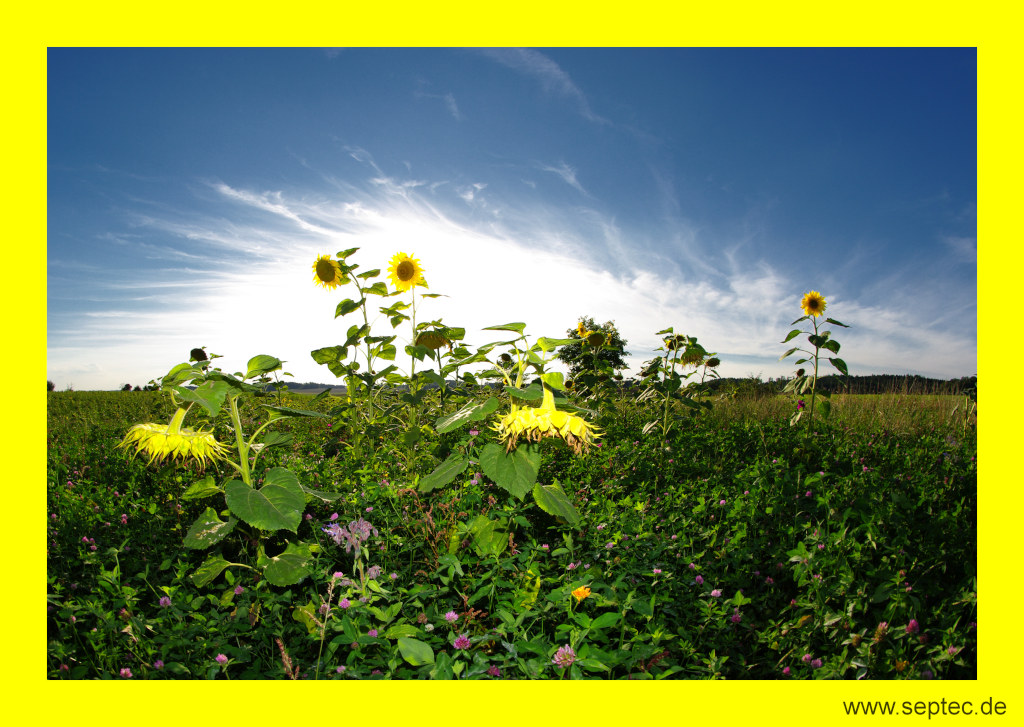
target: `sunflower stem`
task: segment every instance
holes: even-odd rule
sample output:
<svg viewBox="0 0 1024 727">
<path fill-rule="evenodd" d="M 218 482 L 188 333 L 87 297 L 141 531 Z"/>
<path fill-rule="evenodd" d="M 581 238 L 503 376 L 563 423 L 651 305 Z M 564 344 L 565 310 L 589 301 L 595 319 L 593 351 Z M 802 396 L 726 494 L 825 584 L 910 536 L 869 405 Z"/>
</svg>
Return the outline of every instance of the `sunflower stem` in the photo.
<svg viewBox="0 0 1024 727">
<path fill-rule="evenodd" d="M 230 414 L 235 435 L 237 448 L 239 455 L 239 465 L 238 469 L 242 476 L 243 480 L 247 485 L 252 486 L 252 481 L 248 459 L 248 452 L 249 448 L 243 437 L 239 412 L 237 404 L 237 396 L 229 396 L 230 410 Z"/>
</svg>

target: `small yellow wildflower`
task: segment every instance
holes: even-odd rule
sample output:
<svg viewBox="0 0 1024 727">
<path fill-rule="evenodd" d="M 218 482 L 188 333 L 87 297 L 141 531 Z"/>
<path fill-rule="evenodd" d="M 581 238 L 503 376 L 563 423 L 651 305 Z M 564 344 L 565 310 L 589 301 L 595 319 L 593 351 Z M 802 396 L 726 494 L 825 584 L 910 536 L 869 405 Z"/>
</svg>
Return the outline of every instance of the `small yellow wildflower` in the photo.
<svg viewBox="0 0 1024 727">
<path fill-rule="evenodd" d="M 814 317 L 818 317 L 822 315 L 826 308 L 826 299 L 817 291 L 812 290 L 802 297 L 801 303 L 801 307 L 806 315 Z"/>
<path fill-rule="evenodd" d="M 574 590 L 573 590 L 571 595 L 579 602 L 591 595 L 591 591 L 590 587 L 586 586 L 581 586 Z"/>
</svg>

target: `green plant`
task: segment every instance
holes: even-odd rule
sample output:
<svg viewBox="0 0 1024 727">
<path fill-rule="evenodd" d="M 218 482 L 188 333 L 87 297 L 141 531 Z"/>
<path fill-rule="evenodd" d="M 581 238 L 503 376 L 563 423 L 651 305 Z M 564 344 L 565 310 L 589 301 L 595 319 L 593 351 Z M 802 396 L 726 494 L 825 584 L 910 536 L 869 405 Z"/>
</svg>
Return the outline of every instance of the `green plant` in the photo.
<svg viewBox="0 0 1024 727">
<path fill-rule="evenodd" d="M 816 401 L 820 357 L 822 348 L 838 355 L 841 345 L 831 337 L 831 331 L 819 329 L 818 318 L 823 315 L 827 305 L 826 299 L 819 292 L 811 290 L 801 299 L 801 306 L 806 314 L 789 325 L 795 325 L 807 320 L 812 321 L 813 331 L 807 335 L 807 340 L 813 351 L 796 347 L 790 349 L 780 356 L 781 361 L 799 350 L 807 354 L 811 357 L 796 360 L 796 365 L 813 362 L 813 371 L 808 377 L 802 368 L 798 370 L 796 377 L 787 384 L 784 391 L 802 395 L 809 390 L 811 401 L 808 418 L 809 422 L 813 422 L 815 409 L 819 409 L 823 418 L 828 418 L 831 410 L 830 393 L 823 391 L 821 401 Z M 829 357 L 829 362 L 844 375 L 848 375 L 847 364 L 839 357 Z M 796 412 L 790 420 L 790 425 L 795 425 L 804 413 L 803 401 L 799 400 Z M 786 343 L 805 332 L 800 329 L 794 329 L 788 333 L 782 343 Z M 826 318 L 826 323 L 845 328 L 850 327 L 831 318 Z"/>
</svg>

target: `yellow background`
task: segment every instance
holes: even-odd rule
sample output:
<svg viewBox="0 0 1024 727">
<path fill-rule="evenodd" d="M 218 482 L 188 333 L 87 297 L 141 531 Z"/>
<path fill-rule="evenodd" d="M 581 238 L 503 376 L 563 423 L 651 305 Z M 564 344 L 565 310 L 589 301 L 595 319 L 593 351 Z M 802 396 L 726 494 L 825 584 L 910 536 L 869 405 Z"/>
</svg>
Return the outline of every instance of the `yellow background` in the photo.
<svg viewBox="0 0 1024 727">
<path fill-rule="evenodd" d="M 507 725 L 592 724 L 830 724 L 871 719 L 844 716 L 842 700 L 972 700 L 976 706 L 991 696 L 1008 704 L 1000 724 L 1018 723 L 1024 710 L 1024 698 L 1016 698 L 1020 623 L 1016 607 L 1021 502 L 1018 469 L 1017 373 L 1019 236 L 1010 219 L 1019 207 L 1019 12 L 1002 3 L 893 2 L 829 3 L 602 3 L 598 2 L 432 3 L 219 3 L 207 1 L 181 3 L 17 4 L 4 10 L 3 76 L 4 204 L 8 225 L 3 234 L 4 357 L 8 368 L 0 424 L 2 470 L 0 583 L 2 588 L 3 689 L 10 725 L 116 723 L 166 725 L 184 719 L 194 725 L 244 722 L 287 724 L 377 722 Z M 980 405 L 979 679 L 973 682 L 523 683 L 345 683 L 46 682 L 43 608 L 45 545 L 42 519 L 45 508 L 46 230 L 46 58 L 47 46 L 324 46 L 438 46 L 829 45 L 962 46 L 978 48 L 979 180 L 979 291 L 998 298 L 998 306 L 979 307 Z M 889 717 L 876 720 L 926 721 L 926 717 Z"/>
</svg>

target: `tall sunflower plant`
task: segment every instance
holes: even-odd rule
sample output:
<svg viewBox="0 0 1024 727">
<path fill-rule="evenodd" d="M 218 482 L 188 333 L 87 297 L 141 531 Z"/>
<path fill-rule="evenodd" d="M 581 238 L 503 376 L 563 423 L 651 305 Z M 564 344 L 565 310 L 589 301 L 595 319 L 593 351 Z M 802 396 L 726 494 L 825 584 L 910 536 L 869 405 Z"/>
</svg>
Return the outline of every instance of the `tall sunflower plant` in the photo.
<svg viewBox="0 0 1024 727">
<path fill-rule="evenodd" d="M 458 361 L 458 365 L 485 362 L 494 367 L 479 374 L 481 379 L 498 379 L 503 383 L 509 409 L 490 427 L 497 433 L 499 442 L 490 442 L 480 447 L 473 441 L 453 453 L 432 472 L 418 481 L 418 491 L 427 492 L 451 483 L 474 462 L 479 462 L 484 474 L 519 501 L 530 493 L 538 507 L 573 527 L 579 526 L 580 517 L 559 482 L 544 484 L 538 481 L 541 458 L 539 443 L 546 439 L 559 440 L 578 454 L 592 446 L 601 435 L 599 430 L 578 414 L 587 411 L 573 406 L 562 393 L 566 388 L 562 372 L 545 371 L 559 346 L 571 343 L 572 339 L 539 338 L 531 347 L 526 337 L 524 323 L 514 322 L 482 329 L 517 333 L 517 338 L 483 345 L 471 357 Z M 434 427 L 440 435 L 464 426 L 471 422 L 486 420 L 503 404 L 498 397 L 492 396 L 481 402 L 472 402 L 453 414 L 437 420 Z M 501 347 L 508 348 L 492 361 L 488 355 Z M 532 371 L 537 377 L 525 386 L 527 373 Z M 481 523 L 481 531 L 491 534 L 493 527 Z"/>
<path fill-rule="evenodd" d="M 707 381 L 719 377 L 717 369 L 720 364 L 717 354 L 706 350 L 695 337 L 675 333 L 673 326 L 659 331 L 656 335 L 663 337 L 661 346 L 655 350 L 659 355 L 644 363 L 639 382 L 645 387 L 637 397 L 637 402 L 653 402 L 659 417 L 646 422 L 641 432 L 645 435 L 656 433 L 660 440 L 659 457 L 662 464 L 670 450 L 669 435 L 684 412 L 691 416 L 712 410 Z M 657 470 L 664 473 L 665 467 L 661 466 Z"/>
<path fill-rule="evenodd" d="M 791 330 L 781 343 L 787 343 L 807 332 L 807 341 L 811 348 L 792 347 L 779 357 L 780 361 L 800 351 L 807 356 L 795 360 L 795 364 L 799 367 L 795 377 L 787 383 L 783 393 L 790 393 L 798 398 L 795 412 L 790 419 L 790 425 L 796 425 L 804 414 L 808 412 L 808 424 L 812 423 L 816 410 L 825 419 L 831 414 L 830 394 L 826 391 L 817 391 L 822 350 L 837 354 L 841 351 L 839 342 L 832 337 L 832 331 L 824 329 L 818 319 L 824 315 L 828 303 L 823 295 L 814 289 L 802 296 L 800 306 L 805 314 L 789 325 L 796 325 L 810 320 L 812 326 L 811 332 L 801 328 Z M 844 375 L 848 375 L 848 366 L 842 358 L 826 356 L 834 368 Z M 834 319 L 826 317 L 824 323 L 845 328 L 849 326 Z M 809 394 L 810 406 L 806 406 L 801 397 Z M 809 375 L 802 364 L 814 364 Z"/>
<path fill-rule="evenodd" d="M 169 423 L 145 423 L 132 426 L 117 447 L 148 457 L 148 464 L 173 464 L 193 461 L 216 472 L 194 483 L 181 494 L 182 500 L 202 500 L 222 496 L 224 507 L 208 506 L 184 536 L 184 547 L 197 550 L 214 550 L 191 576 L 197 587 L 209 585 L 227 568 L 236 567 L 258 572 L 270 584 L 280 586 L 294 585 L 309 575 L 317 544 L 294 541 L 306 504 L 311 498 L 331 499 L 304 487 L 293 472 L 283 467 L 261 467 L 261 456 L 270 448 L 290 443 L 290 433 L 267 430 L 271 425 L 291 417 L 325 417 L 319 412 L 262 403 L 267 419 L 247 436 L 241 414 L 243 401 L 266 397 L 271 374 L 282 370 L 283 362 L 274 356 L 258 355 L 248 360 L 246 372 L 227 373 L 215 367 L 202 349 L 194 349 L 190 361 L 176 365 L 158 383 L 159 389 L 167 393 L 177 408 Z M 185 418 L 193 411 L 214 429 L 185 426 Z M 224 557 L 227 552 L 246 554 L 249 562 L 235 562 Z M 232 442 L 218 441 L 215 431 L 227 431 Z M 232 548 L 225 549 L 232 534 Z"/>
<path fill-rule="evenodd" d="M 329 255 L 319 255 L 313 266 L 313 282 L 329 291 L 351 284 L 355 290 L 355 298 L 345 298 L 336 304 L 335 319 L 357 313 L 363 321 L 348 327 L 344 343 L 311 350 L 311 356 L 318 364 L 327 366 L 331 373 L 344 381 L 346 396 L 332 412 L 340 429 L 345 429 L 343 441 L 359 457 L 365 448 L 381 434 L 389 417 L 397 412 L 401 407 L 383 402 L 381 384 L 400 376 L 397 365 L 392 363 L 378 369 L 379 361 L 395 362 L 397 335 L 372 335 L 368 303 L 372 296 L 387 298 L 395 295 L 384 280 L 374 280 L 382 274 L 380 268 L 358 272 L 360 266 L 349 259 L 360 248 L 351 248 L 338 252 L 333 258 Z M 403 312 L 405 304 L 400 303 L 390 306 L 380 306 L 380 312 L 390 318 L 393 329 L 407 318 Z"/>
</svg>

